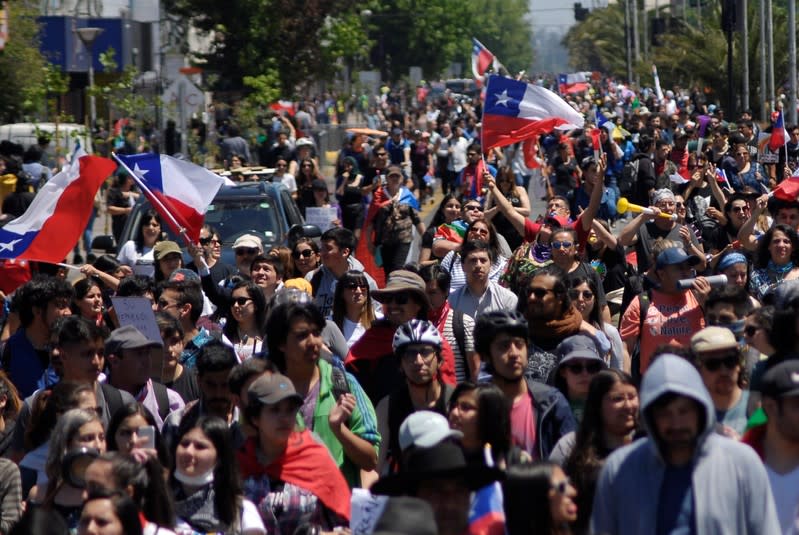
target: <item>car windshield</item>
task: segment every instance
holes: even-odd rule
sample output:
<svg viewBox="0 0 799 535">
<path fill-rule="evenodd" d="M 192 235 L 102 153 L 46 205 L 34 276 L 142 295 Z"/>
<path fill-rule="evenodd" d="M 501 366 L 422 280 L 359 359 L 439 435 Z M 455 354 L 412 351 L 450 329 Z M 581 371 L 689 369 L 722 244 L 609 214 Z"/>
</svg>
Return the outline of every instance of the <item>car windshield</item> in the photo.
<svg viewBox="0 0 799 535">
<path fill-rule="evenodd" d="M 244 234 L 256 234 L 266 243 L 271 243 L 279 239 L 280 232 L 275 207 L 270 199 L 260 197 L 251 199 L 244 198 L 228 199 L 217 199 L 209 207 L 205 216 L 205 223 L 210 225 L 216 229 L 225 245 L 231 245 L 236 238 Z"/>
</svg>

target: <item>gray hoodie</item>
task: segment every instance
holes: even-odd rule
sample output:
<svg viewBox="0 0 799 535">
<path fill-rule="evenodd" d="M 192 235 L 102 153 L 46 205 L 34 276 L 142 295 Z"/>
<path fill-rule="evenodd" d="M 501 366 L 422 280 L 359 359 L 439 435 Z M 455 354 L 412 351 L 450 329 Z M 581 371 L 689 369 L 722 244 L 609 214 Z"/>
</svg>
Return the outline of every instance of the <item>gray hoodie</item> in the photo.
<svg viewBox="0 0 799 535">
<path fill-rule="evenodd" d="M 649 436 L 613 452 L 608 458 L 601 472 L 596 491 L 591 522 L 591 533 L 599 535 L 626 535 L 655 534 L 659 495 L 666 465 L 652 429 L 651 412 L 652 403 L 665 393 L 674 393 L 695 399 L 705 408 L 705 428 L 700 435 L 694 456 L 692 482 L 696 535 L 746 534 L 761 535 L 780 534 L 780 528 L 767 475 L 762 462 L 750 447 L 712 432 L 716 422 L 714 406 L 697 370 L 688 361 L 673 355 L 664 355 L 655 360 L 644 376 L 641 391 L 641 413 Z"/>
</svg>

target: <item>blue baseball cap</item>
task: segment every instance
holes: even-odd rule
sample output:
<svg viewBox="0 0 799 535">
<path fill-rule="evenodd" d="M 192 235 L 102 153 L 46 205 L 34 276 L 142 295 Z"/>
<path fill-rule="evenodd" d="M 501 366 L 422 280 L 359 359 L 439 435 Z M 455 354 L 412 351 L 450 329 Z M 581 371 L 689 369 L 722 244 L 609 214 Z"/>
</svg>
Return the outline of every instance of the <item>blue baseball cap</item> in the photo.
<svg viewBox="0 0 799 535">
<path fill-rule="evenodd" d="M 694 266 L 700 263 L 700 259 L 694 255 L 688 255 L 682 247 L 671 247 L 662 251 L 657 257 L 656 264 L 657 270 L 667 266 L 687 263 L 691 266 Z"/>
</svg>

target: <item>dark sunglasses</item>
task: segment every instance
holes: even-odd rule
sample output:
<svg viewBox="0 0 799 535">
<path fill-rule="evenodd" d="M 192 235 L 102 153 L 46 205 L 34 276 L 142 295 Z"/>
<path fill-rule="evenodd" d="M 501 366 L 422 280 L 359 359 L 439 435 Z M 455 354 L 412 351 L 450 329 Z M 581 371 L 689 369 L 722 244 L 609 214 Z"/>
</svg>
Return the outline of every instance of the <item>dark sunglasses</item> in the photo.
<svg viewBox="0 0 799 535">
<path fill-rule="evenodd" d="M 582 290 L 584 291 L 576 290 L 569 290 L 569 294 L 572 299 L 577 299 L 581 297 L 585 300 L 589 300 L 594 298 L 594 293 L 589 290 Z"/>
<path fill-rule="evenodd" d="M 676 208 L 681 208 L 685 207 L 685 203 L 681 202 L 676 202 L 675 205 Z"/>
<path fill-rule="evenodd" d="M 343 284 L 343 288 L 348 289 L 354 289 L 359 288 L 363 290 L 368 290 L 368 284 L 364 282 L 364 283 L 353 282 L 350 282 Z M 403 304 L 405 303 L 400 303 Z"/>
<path fill-rule="evenodd" d="M 237 297 L 232 299 L 233 303 L 239 306 L 245 306 L 248 302 L 252 301 L 252 299 L 248 297 Z"/>
<path fill-rule="evenodd" d="M 385 152 L 379 152 L 374 154 L 378 157 L 383 157 L 387 156 L 387 153 Z"/>
<path fill-rule="evenodd" d="M 306 250 L 298 251 L 293 251 L 291 256 L 295 259 L 299 259 L 301 257 L 306 258 L 310 258 L 314 253 L 312 249 L 304 249 Z"/>
<path fill-rule="evenodd" d="M 573 242 L 567 241 L 555 241 L 551 242 L 551 244 L 552 249 L 570 248 L 573 246 Z"/>
<path fill-rule="evenodd" d="M 405 305 L 409 302 L 410 296 L 406 293 L 399 293 L 397 294 L 388 294 L 383 297 L 383 303 L 388 304 L 393 303 L 400 306 Z"/>
<path fill-rule="evenodd" d="M 598 362 L 589 362 L 587 363 L 575 362 L 565 364 L 564 367 L 569 370 L 572 374 L 579 375 L 585 371 L 589 374 L 596 374 L 602 369 L 602 365 Z"/>
<path fill-rule="evenodd" d="M 535 295 L 535 298 L 542 299 L 550 292 L 554 293 L 554 290 L 544 288 L 540 288 L 536 287 L 537 288 L 529 288 L 527 293 L 530 295 Z"/>
<path fill-rule="evenodd" d="M 745 327 L 743 331 L 745 335 L 750 337 L 755 335 L 754 334 L 761 329 L 761 327 L 750 325 Z"/>
<path fill-rule="evenodd" d="M 478 205 L 468 205 L 463 207 L 464 211 L 483 211 L 482 207 Z"/>
<path fill-rule="evenodd" d="M 208 245 L 212 243 L 217 244 L 221 243 L 219 239 L 214 238 L 210 237 L 205 237 L 207 238 L 200 238 L 199 241 L 201 245 Z"/>
<path fill-rule="evenodd" d="M 571 479 L 567 478 L 555 483 L 551 484 L 551 488 L 559 494 L 563 496 L 567 493 L 568 489 L 571 484 Z"/>
<path fill-rule="evenodd" d="M 736 213 L 740 212 L 744 213 L 750 210 L 747 206 L 732 206 L 731 208 L 731 212 Z"/>
<path fill-rule="evenodd" d="M 250 255 L 254 255 L 259 253 L 259 250 L 256 248 L 252 248 L 240 247 L 234 250 L 237 256 L 242 256 L 246 254 Z"/>
<path fill-rule="evenodd" d="M 718 371 L 722 365 L 729 370 L 733 370 L 740 363 L 740 359 L 736 354 L 721 358 L 702 360 L 702 366 L 712 372 Z"/>
</svg>

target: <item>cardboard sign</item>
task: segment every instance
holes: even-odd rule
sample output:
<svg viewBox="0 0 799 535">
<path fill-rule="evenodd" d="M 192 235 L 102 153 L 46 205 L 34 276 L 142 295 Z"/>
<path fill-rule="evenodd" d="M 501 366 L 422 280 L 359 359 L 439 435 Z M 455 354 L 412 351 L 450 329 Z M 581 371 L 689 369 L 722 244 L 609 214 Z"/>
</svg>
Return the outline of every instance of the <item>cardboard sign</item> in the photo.
<svg viewBox="0 0 799 535">
<path fill-rule="evenodd" d="M 374 530 L 375 524 L 382 514 L 389 496 L 376 496 L 371 494 L 367 489 L 356 488 L 352 490 L 351 507 L 351 517 L 350 526 L 353 535 L 370 535 Z"/>
<path fill-rule="evenodd" d="M 151 302 L 147 297 L 113 297 L 111 298 L 120 326 L 131 325 L 135 327 L 150 340 L 162 343 L 159 329 L 156 322 Z"/>
<path fill-rule="evenodd" d="M 336 207 L 307 207 L 305 210 L 305 215 L 306 223 L 318 226 L 322 232 L 324 232 L 332 227 L 332 221 L 339 219 Z"/>
</svg>

